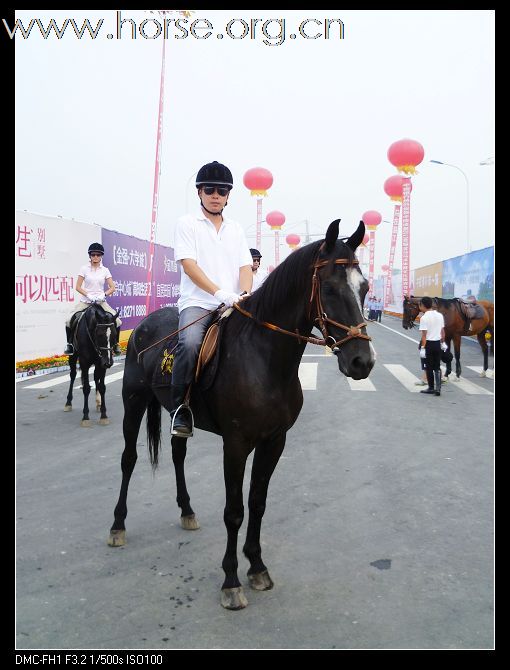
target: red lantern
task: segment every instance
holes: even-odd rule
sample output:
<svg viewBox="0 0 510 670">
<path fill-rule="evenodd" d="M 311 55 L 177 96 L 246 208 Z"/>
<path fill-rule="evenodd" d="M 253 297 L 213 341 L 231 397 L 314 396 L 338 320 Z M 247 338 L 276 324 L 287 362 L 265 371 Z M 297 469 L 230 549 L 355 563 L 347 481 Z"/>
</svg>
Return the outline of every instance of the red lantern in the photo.
<svg viewBox="0 0 510 670">
<path fill-rule="evenodd" d="M 246 187 L 251 190 L 251 195 L 267 196 L 267 189 L 271 187 L 273 183 L 273 177 L 270 171 L 261 167 L 256 167 L 247 171 L 244 175 L 243 182 Z"/>
<path fill-rule="evenodd" d="M 382 217 L 380 213 L 373 210 L 369 210 L 362 215 L 362 219 L 364 223 L 368 230 L 375 231 L 377 226 L 381 223 Z"/>
<path fill-rule="evenodd" d="M 287 243 L 291 249 L 295 249 L 299 246 L 301 239 L 299 235 L 295 234 L 288 234 L 286 238 Z"/>
<path fill-rule="evenodd" d="M 266 215 L 266 221 L 272 230 L 281 230 L 286 218 L 284 214 L 276 210 L 271 212 Z"/>
<path fill-rule="evenodd" d="M 416 174 L 415 167 L 422 162 L 424 155 L 424 148 L 419 142 L 409 139 L 402 139 L 392 144 L 389 148 L 387 153 L 388 159 L 399 171 L 408 174 Z"/>
<path fill-rule="evenodd" d="M 412 185 L 409 179 L 398 175 L 394 175 L 386 180 L 384 183 L 384 190 L 387 195 L 390 196 L 390 199 L 397 202 L 402 202 L 403 186 L 405 180 L 409 181 L 412 191 Z"/>
</svg>

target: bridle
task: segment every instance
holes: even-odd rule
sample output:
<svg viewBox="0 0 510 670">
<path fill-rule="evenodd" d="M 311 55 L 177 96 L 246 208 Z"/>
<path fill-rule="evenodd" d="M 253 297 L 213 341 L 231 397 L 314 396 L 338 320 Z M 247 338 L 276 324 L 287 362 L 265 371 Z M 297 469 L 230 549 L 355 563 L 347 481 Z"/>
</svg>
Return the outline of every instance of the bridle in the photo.
<svg viewBox="0 0 510 670">
<path fill-rule="evenodd" d="M 415 321 L 420 311 L 419 304 L 413 302 L 407 297 L 404 301 L 404 316 L 408 321 L 410 329 L 415 326 Z M 417 309 L 416 313 L 413 317 L 412 310 L 413 307 Z"/>
<path fill-rule="evenodd" d="M 316 315 L 313 321 L 317 324 L 323 335 L 323 339 L 304 336 L 297 331 L 295 332 L 289 331 L 267 322 L 256 319 L 252 314 L 240 307 L 237 302 L 232 306 L 245 316 L 250 318 L 265 327 L 278 332 L 289 335 L 305 342 L 323 346 L 328 345 L 334 352 L 338 350 L 341 345 L 354 338 L 361 338 L 369 341 L 373 338 L 361 332 L 361 328 L 366 328 L 367 324 L 363 322 L 354 326 L 347 326 L 329 318 L 325 312 L 322 303 L 320 292 L 320 279 L 319 270 L 330 263 L 332 261 L 326 260 L 316 261 L 313 267 L 314 271 L 312 278 L 312 285 L 310 298 L 308 308 L 308 316 L 311 320 L 311 314 L 312 306 L 315 306 Z M 346 331 L 347 335 L 339 340 L 335 340 L 333 336 L 328 333 L 327 324 L 340 328 Z M 359 264 L 359 260 L 335 259 L 332 263 L 343 265 L 350 265 Z"/>
<path fill-rule="evenodd" d="M 85 320 L 85 326 L 87 334 L 98 357 L 101 358 L 101 351 L 104 350 L 108 352 L 108 355 L 112 351 L 113 347 L 105 347 L 97 345 L 95 337 L 97 332 L 98 328 L 103 327 L 111 327 L 115 326 L 114 321 L 103 323 L 96 323 L 94 330 L 94 339 L 89 330 L 87 322 Z"/>
</svg>

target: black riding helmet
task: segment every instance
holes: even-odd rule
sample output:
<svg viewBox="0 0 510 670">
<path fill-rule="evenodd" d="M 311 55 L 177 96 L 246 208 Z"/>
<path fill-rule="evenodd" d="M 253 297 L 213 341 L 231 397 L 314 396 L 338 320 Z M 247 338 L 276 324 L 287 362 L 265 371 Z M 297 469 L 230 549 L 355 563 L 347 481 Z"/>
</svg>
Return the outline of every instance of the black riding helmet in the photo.
<svg viewBox="0 0 510 670">
<path fill-rule="evenodd" d="M 250 248 L 250 252 L 252 256 L 253 259 L 257 259 L 255 258 L 261 259 L 261 254 L 258 250 L 254 248 Z"/>
<path fill-rule="evenodd" d="M 88 249 L 88 253 L 89 255 L 93 252 L 100 253 L 104 256 L 104 246 L 99 243 L 95 242 L 90 245 Z"/>
<path fill-rule="evenodd" d="M 213 162 L 203 165 L 197 173 L 196 182 L 196 187 L 198 188 L 204 184 L 210 184 L 223 185 L 232 188 L 233 186 L 233 179 L 232 174 L 228 167 L 214 160 Z"/>
</svg>

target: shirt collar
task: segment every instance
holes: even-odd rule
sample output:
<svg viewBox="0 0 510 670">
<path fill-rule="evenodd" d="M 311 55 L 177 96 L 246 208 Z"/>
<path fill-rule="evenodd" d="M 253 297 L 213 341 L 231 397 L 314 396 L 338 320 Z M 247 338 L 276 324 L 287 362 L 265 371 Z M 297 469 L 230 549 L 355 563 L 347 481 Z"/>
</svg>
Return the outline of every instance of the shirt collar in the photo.
<svg viewBox="0 0 510 670">
<path fill-rule="evenodd" d="M 195 215 L 198 220 L 204 220 L 212 224 L 212 223 L 204 213 L 200 207 L 196 212 Z M 231 220 L 223 214 L 223 219 L 222 224 L 226 225 L 232 222 L 231 221 Z"/>
</svg>

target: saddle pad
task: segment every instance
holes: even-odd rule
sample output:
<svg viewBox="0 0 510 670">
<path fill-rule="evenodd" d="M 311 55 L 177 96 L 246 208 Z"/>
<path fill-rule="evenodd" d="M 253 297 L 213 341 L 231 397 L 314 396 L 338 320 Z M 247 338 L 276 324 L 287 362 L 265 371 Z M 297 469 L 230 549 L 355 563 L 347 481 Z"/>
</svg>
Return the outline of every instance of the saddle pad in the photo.
<svg viewBox="0 0 510 670">
<path fill-rule="evenodd" d="M 208 329 L 203 340 L 198 358 L 195 376 L 195 380 L 197 382 L 203 369 L 210 361 L 215 353 L 218 341 L 219 331 L 219 324 L 215 321 Z"/>
</svg>

